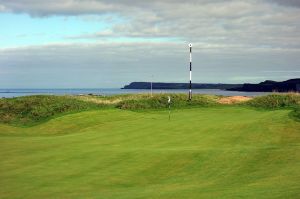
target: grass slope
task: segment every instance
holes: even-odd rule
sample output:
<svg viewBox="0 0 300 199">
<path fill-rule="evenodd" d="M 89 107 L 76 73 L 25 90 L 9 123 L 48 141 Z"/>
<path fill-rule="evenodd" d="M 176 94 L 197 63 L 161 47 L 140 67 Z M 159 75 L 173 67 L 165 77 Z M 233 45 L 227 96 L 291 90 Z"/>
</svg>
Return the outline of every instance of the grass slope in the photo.
<svg viewBox="0 0 300 199">
<path fill-rule="evenodd" d="M 194 198 L 297 198 L 300 194 L 300 123 L 289 118 L 290 110 L 278 110 L 268 111 L 229 106 L 203 108 L 175 109 L 169 122 L 167 111 L 158 111 L 136 112 L 114 109 L 81 112 L 56 118 L 44 123 L 31 127 L 23 128 L 0 124 L 0 155 L 1 159 L 0 176 L 0 198 L 62 198 L 66 199 L 87 198 L 103 198 L 107 199 L 118 198 L 168 198 L 173 199 Z"/>
</svg>

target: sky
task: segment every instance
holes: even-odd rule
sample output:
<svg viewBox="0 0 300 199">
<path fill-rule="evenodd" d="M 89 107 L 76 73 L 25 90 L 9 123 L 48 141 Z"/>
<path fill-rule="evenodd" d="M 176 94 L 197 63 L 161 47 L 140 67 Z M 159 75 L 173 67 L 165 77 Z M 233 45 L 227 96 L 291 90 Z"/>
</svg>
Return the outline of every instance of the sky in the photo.
<svg viewBox="0 0 300 199">
<path fill-rule="evenodd" d="M 33 0 L 0 0 L 0 88 L 117 88 L 134 81 L 179 82 L 189 82 L 189 43 L 193 43 L 193 82 L 202 83 L 257 83 L 268 79 L 279 81 L 300 77 L 300 0 L 150 0 L 53 0 L 49 1 Z"/>
</svg>

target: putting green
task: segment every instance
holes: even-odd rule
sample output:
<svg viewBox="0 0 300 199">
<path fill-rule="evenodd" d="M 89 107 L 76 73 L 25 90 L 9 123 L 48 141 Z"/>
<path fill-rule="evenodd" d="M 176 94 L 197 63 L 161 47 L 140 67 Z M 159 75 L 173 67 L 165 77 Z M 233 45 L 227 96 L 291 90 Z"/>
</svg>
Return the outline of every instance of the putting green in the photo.
<svg viewBox="0 0 300 199">
<path fill-rule="evenodd" d="M 113 109 L 83 112 L 74 114 L 66 115 L 36 126 L 23 128 L 0 124 L 0 155 L 1 159 L 0 176 L 0 198 L 62 198 L 66 199 L 87 198 L 168 198 L 173 199 L 180 198 L 297 198 L 300 194 L 300 123 L 288 118 L 289 110 L 265 111 L 260 111 L 239 107 L 222 107 L 179 109 L 172 112 L 171 121 L 168 121 L 168 111 L 158 111 L 136 112 Z"/>
</svg>

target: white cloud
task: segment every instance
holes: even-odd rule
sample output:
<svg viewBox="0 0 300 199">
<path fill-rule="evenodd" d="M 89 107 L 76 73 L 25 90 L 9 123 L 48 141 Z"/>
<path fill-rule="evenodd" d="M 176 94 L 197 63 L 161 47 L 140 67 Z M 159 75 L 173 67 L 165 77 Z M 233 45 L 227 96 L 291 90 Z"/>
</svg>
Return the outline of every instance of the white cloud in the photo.
<svg viewBox="0 0 300 199">
<path fill-rule="evenodd" d="M 260 1 L 256 0 L 215 0 L 211 1 L 205 0 L 179 1 L 181 0 L 158 0 L 148 1 L 126 0 L 53 0 L 49 1 L 31 0 L 0 0 L 0 6 L 7 11 L 18 13 L 27 13 L 33 16 L 38 17 L 57 15 L 80 15 L 85 16 L 111 14 L 115 14 L 124 19 L 124 22 L 115 24 L 112 28 L 102 31 L 89 34 L 77 35 L 71 35 L 66 38 L 71 39 L 91 39 L 109 37 L 138 37 L 153 38 L 157 37 L 178 38 L 184 41 L 189 41 L 203 43 L 213 46 L 235 45 L 240 46 L 255 46 L 259 48 L 265 47 L 270 48 L 289 48 L 291 49 L 300 48 L 300 37 L 298 33 L 300 32 L 300 9 L 291 7 L 279 6 L 277 4 L 292 5 L 298 5 L 298 1 L 290 0 L 287 1 L 271 0 Z"/>
</svg>

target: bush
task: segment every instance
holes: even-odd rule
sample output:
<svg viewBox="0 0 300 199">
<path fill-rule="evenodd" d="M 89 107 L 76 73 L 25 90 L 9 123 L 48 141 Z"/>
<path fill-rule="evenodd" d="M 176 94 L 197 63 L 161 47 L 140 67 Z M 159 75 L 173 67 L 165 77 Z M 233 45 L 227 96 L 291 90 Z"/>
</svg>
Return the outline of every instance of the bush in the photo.
<svg viewBox="0 0 300 199">
<path fill-rule="evenodd" d="M 41 96 L 30 96 L 14 98 L 6 99 L 0 99 L 0 122 L 5 123 L 11 123 L 24 125 L 33 124 L 39 121 L 44 120 L 53 116 L 60 114 L 66 113 L 75 112 L 103 107 L 104 105 L 87 102 L 79 100 L 73 97 L 65 96 Z"/>
<path fill-rule="evenodd" d="M 146 109 L 158 109 L 167 108 L 168 106 L 168 96 L 172 97 L 171 98 L 171 106 L 177 108 L 184 107 L 203 106 L 216 105 L 217 103 L 217 97 L 215 96 L 203 95 L 194 95 L 192 101 L 188 101 L 187 96 L 184 94 L 157 94 L 152 97 L 148 96 L 144 96 L 143 98 L 137 99 L 132 99 L 124 100 L 118 103 L 116 107 L 123 109 L 137 110 Z"/>
<path fill-rule="evenodd" d="M 254 98 L 246 103 L 247 104 L 254 107 L 261 108 L 273 109 L 284 108 L 291 108 L 299 105 L 300 103 L 300 95 L 298 94 L 274 94 L 270 95 L 264 96 Z"/>
</svg>

